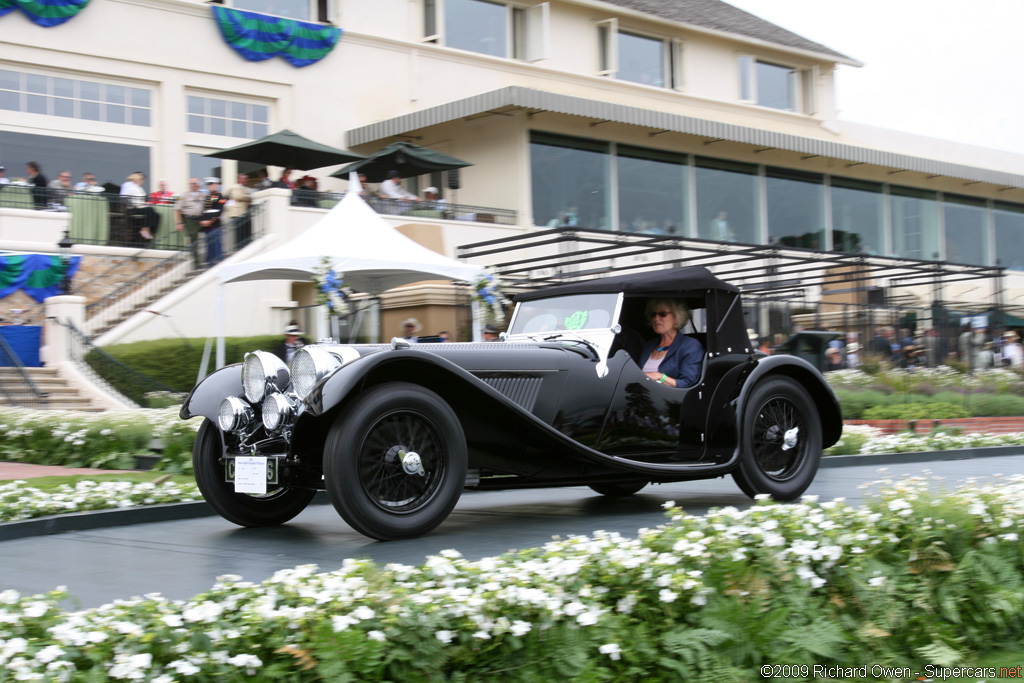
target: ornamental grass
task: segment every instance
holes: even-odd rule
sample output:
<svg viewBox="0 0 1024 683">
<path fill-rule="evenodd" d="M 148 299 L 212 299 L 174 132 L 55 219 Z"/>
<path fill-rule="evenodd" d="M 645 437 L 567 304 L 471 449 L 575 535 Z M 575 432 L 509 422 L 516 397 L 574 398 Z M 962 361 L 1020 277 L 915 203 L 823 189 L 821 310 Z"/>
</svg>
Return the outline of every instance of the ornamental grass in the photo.
<svg viewBox="0 0 1024 683">
<path fill-rule="evenodd" d="M 869 506 L 853 507 L 840 500 L 820 503 L 809 497 L 797 504 L 760 503 L 748 509 L 722 508 L 696 518 L 667 503 L 669 522 L 631 537 L 605 532 L 554 540 L 541 547 L 472 562 L 449 550 L 414 566 L 349 560 L 337 571 L 319 574 L 313 565 L 286 570 L 259 584 L 223 576 L 211 590 L 187 601 L 169 601 L 156 594 L 70 614 L 61 610 L 62 589 L 39 597 L 0 592 L 0 680 L 107 681 L 474 681 L 676 682 L 681 680 L 758 681 L 764 665 L 838 665 L 951 666 L 1024 637 L 1024 548 L 1018 539 L 1024 525 L 1024 477 L 1014 476 L 942 493 L 940 483 L 919 478 L 877 483 Z"/>
</svg>

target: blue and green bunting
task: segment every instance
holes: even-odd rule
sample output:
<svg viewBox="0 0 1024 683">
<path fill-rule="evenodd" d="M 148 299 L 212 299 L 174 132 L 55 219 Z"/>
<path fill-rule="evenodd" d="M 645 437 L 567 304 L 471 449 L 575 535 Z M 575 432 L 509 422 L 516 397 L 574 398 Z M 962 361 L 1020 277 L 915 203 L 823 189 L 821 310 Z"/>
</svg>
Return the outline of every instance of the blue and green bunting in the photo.
<svg viewBox="0 0 1024 683">
<path fill-rule="evenodd" d="M 38 302 L 63 293 L 61 285 L 64 278 L 64 266 L 60 256 L 44 254 L 0 254 L 0 300 L 19 290 L 23 290 L 33 299 Z M 71 256 L 67 275 L 72 278 L 79 268 L 81 256 Z"/>
<path fill-rule="evenodd" d="M 318 62 L 334 48 L 343 33 L 339 28 L 285 18 L 274 17 L 247 11 L 232 9 L 215 4 L 211 6 L 216 20 L 226 42 L 248 61 L 263 61 L 279 55 L 297 68 Z"/>
<path fill-rule="evenodd" d="M 87 6 L 90 0 L 0 0 L 0 17 L 16 9 L 21 9 L 33 23 L 45 27 L 51 27 L 59 25 L 71 19 Z"/>
</svg>

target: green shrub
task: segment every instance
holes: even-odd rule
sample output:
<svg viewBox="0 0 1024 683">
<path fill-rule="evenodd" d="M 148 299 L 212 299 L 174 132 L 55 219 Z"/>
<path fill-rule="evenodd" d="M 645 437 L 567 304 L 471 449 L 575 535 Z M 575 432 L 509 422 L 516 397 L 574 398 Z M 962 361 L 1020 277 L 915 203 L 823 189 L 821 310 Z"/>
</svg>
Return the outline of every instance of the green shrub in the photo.
<svg viewBox="0 0 1024 683">
<path fill-rule="evenodd" d="M 840 389 L 836 389 L 835 392 L 840 404 L 843 419 L 863 419 L 864 410 L 872 406 L 888 404 L 890 401 L 890 397 L 880 392 L 872 390 Z"/>
<path fill-rule="evenodd" d="M 996 417 L 1024 415 L 1024 397 L 1008 394 L 974 394 L 967 397 L 967 406 L 972 413 L 977 416 L 986 416 Z"/>
<path fill-rule="evenodd" d="M 961 405 L 949 403 L 926 403 L 913 402 L 903 404 L 874 406 L 864 411 L 864 419 L 870 420 L 893 419 L 905 420 L 924 419 L 948 419 L 970 417 L 971 413 Z"/>
<path fill-rule="evenodd" d="M 151 448 L 155 438 L 164 444 L 164 454 L 155 468 L 164 472 L 191 474 L 191 449 L 200 420 L 183 421 L 178 418 L 176 409 L 111 411 L 104 413 L 84 413 L 69 411 L 35 411 L 4 407 L 0 412 L 0 459 L 36 464 L 107 469 L 134 469 L 137 456 L 153 455 Z"/>
<path fill-rule="evenodd" d="M 195 384 L 207 339 L 196 339 L 184 340 L 177 338 L 168 339 L 152 340 L 103 347 L 104 351 L 122 363 L 180 392 L 189 392 Z M 241 362 L 246 352 L 257 350 L 271 350 L 282 338 L 276 335 L 264 335 L 252 337 L 225 337 L 225 362 L 229 364 Z M 101 371 L 106 380 L 116 387 L 122 386 L 124 381 L 115 370 Z M 215 348 L 211 348 L 208 372 L 212 372 L 214 366 Z"/>
</svg>

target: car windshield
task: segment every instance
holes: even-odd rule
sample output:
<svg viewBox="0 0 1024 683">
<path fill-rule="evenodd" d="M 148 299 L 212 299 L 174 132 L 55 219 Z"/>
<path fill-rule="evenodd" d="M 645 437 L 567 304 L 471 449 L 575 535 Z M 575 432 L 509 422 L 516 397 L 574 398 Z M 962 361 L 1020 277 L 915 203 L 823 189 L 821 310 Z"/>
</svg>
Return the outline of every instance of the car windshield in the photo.
<svg viewBox="0 0 1024 683">
<path fill-rule="evenodd" d="M 607 329 L 615 323 L 614 318 L 619 295 L 615 293 L 574 295 L 529 301 L 520 303 L 509 331 L 510 334 L 538 334 L 546 332 L 558 332 L 600 329 Z"/>
</svg>

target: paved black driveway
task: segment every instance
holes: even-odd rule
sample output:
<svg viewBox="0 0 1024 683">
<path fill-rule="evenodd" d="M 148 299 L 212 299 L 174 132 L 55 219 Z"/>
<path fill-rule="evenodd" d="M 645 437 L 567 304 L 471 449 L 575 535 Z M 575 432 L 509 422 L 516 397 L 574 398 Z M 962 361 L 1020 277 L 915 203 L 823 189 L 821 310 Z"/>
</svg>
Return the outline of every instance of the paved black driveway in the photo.
<svg viewBox="0 0 1024 683">
<path fill-rule="evenodd" d="M 261 581 L 279 569 L 302 564 L 317 564 L 324 570 L 337 569 L 345 558 L 369 557 L 379 562 L 421 563 L 426 555 L 451 547 L 474 559 L 543 543 L 556 535 L 587 534 L 599 529 L 634 534 L 638 528 L 656 526 L 664 520 L 662 504 L 672 499 L 692 514 L 703 514 L 710 506 L 749 506 L 749 501 L 729 479 L 649 486 L 633 498 L 612 501 L 581 487 L 574 488 L 466 493 L 448 520 L 437 531 L 421 539 L 384 543 L 372 541 L 351 530 L 329 505 L 313 505 L 286 526 L 264 529 L 241 529 L 218 517 L 82 531 L 0 542 L 0 590 L 12 588 L 23 593 L 36 593 L 67 585 L 76 602 L 68 607 L 93 607 L 116 599 L 157 592 L 174 599 L 186 599 L 209 588 L 220 574 L 238 574 L 251 581 Z M 891 475 L 916 474 L 928 469 L 952 483 L 969 477 L 1024 473 L 1024 455 L 1009 456 L 888 466 Z M 878 465 L 821 469 L 809 492 L 825 500 L 842 496 L 855 503 L 863 498 L 859 485 L 881 478 Z"/>
</svg>

